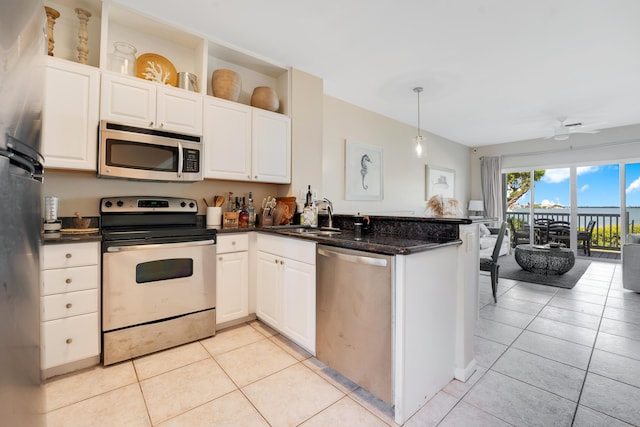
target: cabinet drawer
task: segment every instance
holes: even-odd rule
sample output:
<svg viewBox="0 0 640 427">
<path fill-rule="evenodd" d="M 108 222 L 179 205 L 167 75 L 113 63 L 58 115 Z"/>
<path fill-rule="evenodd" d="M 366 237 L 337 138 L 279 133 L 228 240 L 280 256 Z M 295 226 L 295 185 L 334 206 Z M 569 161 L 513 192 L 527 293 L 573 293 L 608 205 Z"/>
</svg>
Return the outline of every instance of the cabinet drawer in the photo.
<svg viewBox="0 0 640 427">
<path fill-rule="evenodd" d="M 42 324 L 42 369 L 45 369 L 94 356 L 99 355 L 100 351 L 98 317 L 97 313 L 88 314 L 44 322 Z"/>
<path fill-rule="evenodd" d="M 217 237 L 216 248 L 216 253 L 221 254 L 234 252 L 247 251 L 248 249 L 248 233 L 240 233 L 238 234 L 224 235 L 220 235 Z"/>
<path fill-rule="evenodd" d="M 46 321 L 96 312 L 98 311 L 98 298 L 96 289 L 88 290 L 51 295 L 42 297 L 41 310 L 42 308 L 42 321 Z"/>
<path fill-rule="evenodd" d="M 90 242 L 86 243 L 78 243 L 58 245 L 44 245 L 43 269 L 61 268 L 78 266 L 93 265 L 97 265 L 99 260 L 99 247 L 97 242 Z"/>
<path fill-rule="evenodd" d="M 316 243 L 294 238 L 288 238 L 265 234 L 258 234 L 257 243 L 257 250 L 273 254 L 274 255 L 295 260 L 312 265 L 316 265 Z"/>
<path fill-rule="evenodd" d="M 45 270 L 42 272 L 43 284 L 42 295 L 50 295 L 89 289 L 97 289 L 99 281 L 98 265 L 88 266 Z"/>
</svg>

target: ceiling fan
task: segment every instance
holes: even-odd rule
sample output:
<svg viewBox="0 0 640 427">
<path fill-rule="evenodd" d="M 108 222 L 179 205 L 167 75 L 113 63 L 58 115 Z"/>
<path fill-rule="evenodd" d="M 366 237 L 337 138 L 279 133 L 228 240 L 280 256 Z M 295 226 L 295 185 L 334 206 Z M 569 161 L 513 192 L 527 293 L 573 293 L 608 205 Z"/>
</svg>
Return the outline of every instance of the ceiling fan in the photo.
<svg viewBox="0 0 640 427">
<path fill-rule="evenodd" d="M 552 139 L 561 141 L 563 140 L 567 140 L 571 134 L 576 133 L 583 133 L 594 134 L 599 132 L 599 130 L 593 129 L 587 129 L 599 125 L 605 124 L 603 123 L 594 124 L 590 125 L 585 125 L 581 122 L 576 122 L 566 123 L 567 119 L 566 117 L 558 118 L 559 125 L 555 126 L 553 135 L 547 137 L 544 139 Z"/>
</svg>

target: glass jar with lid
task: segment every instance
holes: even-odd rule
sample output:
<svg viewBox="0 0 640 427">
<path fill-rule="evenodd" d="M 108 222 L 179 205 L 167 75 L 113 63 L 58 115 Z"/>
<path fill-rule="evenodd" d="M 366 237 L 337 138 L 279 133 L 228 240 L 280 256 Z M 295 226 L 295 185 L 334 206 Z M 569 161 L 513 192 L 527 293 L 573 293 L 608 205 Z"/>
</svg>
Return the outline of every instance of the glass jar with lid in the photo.
<svg viewBox="0 0 640 427">
<path fill-rule="evenodd" d="M 135 76 L 136 71 L 135 66 L 137 49 L 129 43 L 123 42 L 114 42 L 114 51 L 111 57 L 109 70 L 125 75 Z"/>
</svg>

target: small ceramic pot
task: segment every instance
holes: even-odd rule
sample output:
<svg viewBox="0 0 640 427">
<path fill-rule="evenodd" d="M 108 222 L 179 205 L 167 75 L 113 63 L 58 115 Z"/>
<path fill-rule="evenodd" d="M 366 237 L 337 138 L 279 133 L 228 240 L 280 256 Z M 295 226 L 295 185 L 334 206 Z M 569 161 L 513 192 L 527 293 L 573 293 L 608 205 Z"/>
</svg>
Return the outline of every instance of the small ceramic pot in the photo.
<svg viewBox="0 0 640 427">
<path fill-rule="evenodd" d="M 251 99 L 251 105 L 255 107 L 276 112 L 279 108 L 279 100 L 277 94 L 273 88 L 264 86 L 260 86 L 255 88 L 252 94 Z"/>
<path fill-rule="evenodd" d="M 227 69 L 216 69 L 212 75 L 212 91 L 214 96 L 220 98 L 232 101 L 237 102 L 239 98 L 241 90 L 241 77 L 237 72 Z"/>
</svg>

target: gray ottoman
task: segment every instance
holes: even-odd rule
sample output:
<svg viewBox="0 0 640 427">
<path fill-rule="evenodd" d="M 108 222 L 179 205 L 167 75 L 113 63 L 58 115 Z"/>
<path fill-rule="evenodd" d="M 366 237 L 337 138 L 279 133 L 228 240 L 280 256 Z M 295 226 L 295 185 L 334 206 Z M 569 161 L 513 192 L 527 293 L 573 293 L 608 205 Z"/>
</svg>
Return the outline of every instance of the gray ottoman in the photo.
<svg viewBox="0 0 640 427">
<path fill-rule="evenodd" d="M 564 248 L 546 248 L 529 245 L 518 245 L 515 249 L 515 259 L 519 266 L 524 270 L 539 274 L 548 275 L 561 275 L 571 270 L 575 263 L 575 256 L 572 250 Z"/>
</svg>

